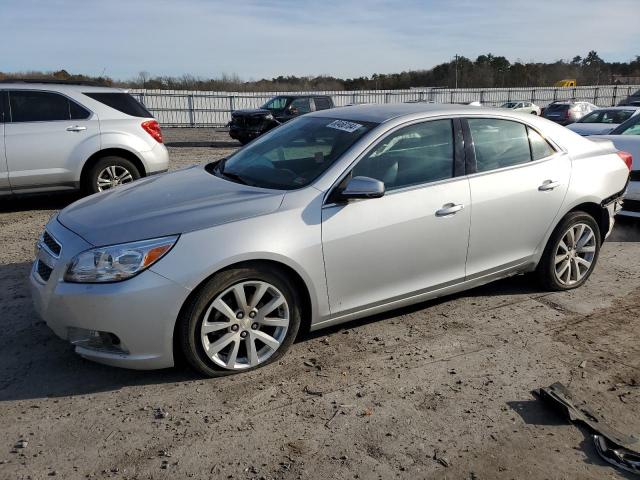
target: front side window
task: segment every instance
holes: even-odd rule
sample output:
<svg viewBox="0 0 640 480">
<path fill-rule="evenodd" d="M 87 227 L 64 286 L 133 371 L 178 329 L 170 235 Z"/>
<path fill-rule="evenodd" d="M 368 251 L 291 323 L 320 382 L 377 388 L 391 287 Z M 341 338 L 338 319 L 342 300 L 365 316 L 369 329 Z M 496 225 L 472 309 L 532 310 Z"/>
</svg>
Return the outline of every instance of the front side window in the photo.
<svg viewBox="0 0 640 480">
<path fill-rule="evenodd" d="M 507 120 L 479 118 L 477 119 L 468 119 L 469 126 L 475 150 L 477 172 L 483 172 L 525 163 L 531 161 L 531 156 L 526 125 L 516 122 Z"/>
<path fill-rule="evenodd" d="M 260 137 L 247 146 L 221 162 L 207 166 L 208 171 L 225 179 L 258 187 L 290 190 L 305 187 L 324 172 L 361 137 L 378 124 L 369 122 L 355 121 L 316 117 L 301 117 L 285 124 Z"/>
<path fill-rule="evenodd" d="M 297 98 L 291 102 L 290 109 L 298 112 L 296 113 L 301 115 L 307 113 L 311 112 L 310 103 L 310 98 Z"/>
<path fill-rule="evenodd" d="M 382 141 L 356 165 L 352 172 L 352 176 L 364 176 L 380 180 L 384 183 L 386 190 L 392 190 L 414 185 L 446 179 L 453 177 L 454 157 L 454 146 L 452 120 L 435 120 L 404 127 L 389 135 Z"/>
<path fill-rule="evenodd" d="M 86 113 L 82 118 L 87 118 L 89 112 L 83 109 L 63 95 L 51 92 L 44 92 L 31 90 L 9 91 L 9 108 L 12 122 L 54 121 L 76 119 L 80 112 L 79 108 Z M 74 116 L 72 116 L 72 107 L 73 111 Z"/>
<path fill-rule="evenodd" d="M 283 110 L 286 106 L 288 99 L 285 97 L 275 97 L 264 104 L 261 108 L 270 110 L 274 111 Z"/>
</svg>

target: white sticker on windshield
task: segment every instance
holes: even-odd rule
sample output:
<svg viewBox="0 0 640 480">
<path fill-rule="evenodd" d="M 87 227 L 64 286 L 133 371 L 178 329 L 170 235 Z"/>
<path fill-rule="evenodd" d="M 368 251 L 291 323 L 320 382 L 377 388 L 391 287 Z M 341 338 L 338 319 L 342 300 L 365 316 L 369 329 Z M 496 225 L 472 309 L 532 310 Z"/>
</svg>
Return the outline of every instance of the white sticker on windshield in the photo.
<svg viewBox="0 0 640 480">
<path fill-rule="evenodd" d="M 341 120 L 336 120 L 327 125 L 328 128 L 332 128 L 351 133 L 359 129 L 363 125 L 352 122 Z"/>
</svg>

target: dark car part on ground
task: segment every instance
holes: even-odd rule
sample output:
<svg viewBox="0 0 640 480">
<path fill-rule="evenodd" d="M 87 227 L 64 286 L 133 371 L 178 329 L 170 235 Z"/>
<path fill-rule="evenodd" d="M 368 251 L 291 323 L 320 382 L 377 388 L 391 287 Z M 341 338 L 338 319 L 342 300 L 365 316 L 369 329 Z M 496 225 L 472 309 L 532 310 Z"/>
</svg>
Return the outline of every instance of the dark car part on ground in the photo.
<svg viewBox="0 0 640 480">
<path fill-rule="evenodd" d="M 228 124 L 230 137 L 244 144 L 283 123 L 293 118 L 313 111 L 329 109 L 334 107 L 332 98 L 327 95 L 284 95 L 273 97 L 258 109 L 249 109 L 232 111 L 231 120 Z"/>
<path fill-rule="evenodd" d="M 640 473 L 640 438 L 630 435 L 623 434 L 605 423 L 596 415 L 588 409 L 585 402 L 574 398 L 566 386 L 560 383 L 555 383 L 550 386 L 533 392 L 543 401 L 562 413 L 570 422 L 582 424 L 591 431 L 598 454 L 606 461 L 622 469 L 635 473 Z"/>
</svg>

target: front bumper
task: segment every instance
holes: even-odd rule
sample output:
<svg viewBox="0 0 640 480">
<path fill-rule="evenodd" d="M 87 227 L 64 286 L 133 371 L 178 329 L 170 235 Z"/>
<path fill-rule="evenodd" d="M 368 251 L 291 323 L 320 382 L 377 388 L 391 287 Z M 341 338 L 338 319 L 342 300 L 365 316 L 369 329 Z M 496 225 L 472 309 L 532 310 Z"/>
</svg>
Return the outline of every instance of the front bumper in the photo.
<svg viewBox="0 0 640 480">
<path fill-rule="evenodd" d="M 138 369 L 155 369 L 173 366 L 173 331 L 180 308 L 189 293 L 188 289 L 150 270 L 145 271 L 129 280 L 104 284 L 79 284 L 63 282 L 62 277 L 69 261 L 74 255 L 91 246 L 53 219 L 47 224 L 47 229 L 63 247 L 59 258 L 54 258 L 46 248 L 40 248 L 30 276 L 31 292 L 35 309 L 57 336 L 72 342 L 80 331 L 95 331 L 114 336 L 118 339 L 117 348 L 105 348 L 95 342 L 76 345 L 76 352 L 87 359 L 110 365 Z M 46 281 L 38 270 L 38 261 L 47 261 L 52 268 Z"/>
</svg>

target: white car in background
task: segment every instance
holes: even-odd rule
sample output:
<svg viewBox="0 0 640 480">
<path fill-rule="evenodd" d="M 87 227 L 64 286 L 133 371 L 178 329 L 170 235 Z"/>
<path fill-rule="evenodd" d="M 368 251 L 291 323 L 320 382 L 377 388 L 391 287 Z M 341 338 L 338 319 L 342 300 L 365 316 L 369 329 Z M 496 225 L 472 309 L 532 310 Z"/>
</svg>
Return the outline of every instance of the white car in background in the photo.
<svg viewBox="0 0 640 480">
<path fill-rule="evenodd" d="M 592 140 L 610 140 L 619 151 L 626 152 L 632 156 L 632 165 L 630 175 L 630 180 L 625 197 L 623 205 L 623 209 L 619 215 L 623 215 L 640 218 L 640 114 L 636 114 L 613 130 L 609 135 L 588 136 Z"/>
<path fill-rule="evenodd" d="M 124 90 L 79 82 L 12 80 L 0 82 L 0 196 L 5 195 L 79 189 L 88 194 L 103 191 L 168 169 L 168 151 L 164 145 L 160 126 L 147 109 Z"/>
<path fill-rule="evenodd" d="M 528 101 L 511 101 L 503 104 L 500 108 L 504 108 L 509 109 L 523 113 L 535 114 L 539 116 L 541 113 L 541 108 L 533 103 Z"/>
<path fill-rule="evenodd" d="M 623 123 L 633 116 L 640 114 L 640 107 L 631 106 L 617 107 L 600 108 L 589 113 L 574 123 L 567 125 L 567 128 L 583 136 L 594 135 L 602 135 L 610 133 L 619 125 Z"/>
</svg>

